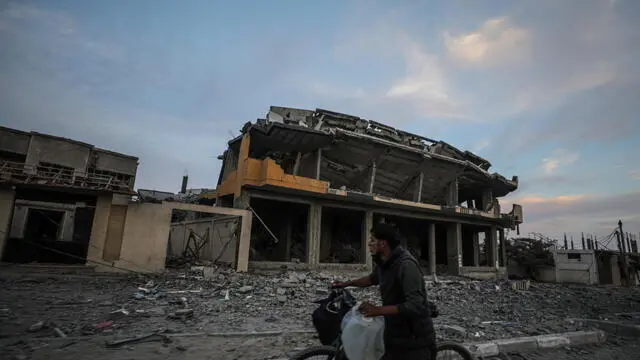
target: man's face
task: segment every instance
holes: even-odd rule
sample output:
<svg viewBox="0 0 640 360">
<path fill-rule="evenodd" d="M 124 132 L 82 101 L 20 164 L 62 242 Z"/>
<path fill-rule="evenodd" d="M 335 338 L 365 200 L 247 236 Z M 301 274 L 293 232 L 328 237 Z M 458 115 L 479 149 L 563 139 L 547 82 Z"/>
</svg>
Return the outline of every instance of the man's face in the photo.
<svg viewBox="0 0 640 360">
<path fill-rule="evenodd" d="M 368 244 L 369 251 L 371 255 L 377 255 L 381 254 L 384 248 L 385 245 L 386 247 L 386 242 L 383 241 L 376 238 L 375 236 L 371 235 Z"/>
</svg>

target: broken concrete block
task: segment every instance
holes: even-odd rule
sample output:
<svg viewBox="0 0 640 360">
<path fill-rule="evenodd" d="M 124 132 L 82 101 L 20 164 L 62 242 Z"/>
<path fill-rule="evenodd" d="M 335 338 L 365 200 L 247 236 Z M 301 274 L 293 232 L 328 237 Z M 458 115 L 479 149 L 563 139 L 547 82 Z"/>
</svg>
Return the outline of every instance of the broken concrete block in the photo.
<svg viewBox="0 0 640 360">
<path fill-rule="evenodd" d="M 123 308 L 110 312 L 109 319 L 113 320 L 121 318 L 129 315 L 129 312 L 125 309 Z"/>
<path fill-rule="evenodd" d="M 192 317 L 194 313 L 193 309 L 181 309 L 177 310 L 173 313 L 169 315 L 169 318 L 174 319 L 182 319 Z"/>
<path fill-rule="evenodd" d="M 211 279 L 215 278 L 215 268 L 211 267 L 204 267 L 203 271 L 203 275 L 205 279 Z"/>
<path fill-rule="evenodd" d="M 30 332 L 35 332 L 40 330 L 44 328 L 45 324 L 43 321 L 40 321 L 30 326 L 28 330 Z"/>
</svg>

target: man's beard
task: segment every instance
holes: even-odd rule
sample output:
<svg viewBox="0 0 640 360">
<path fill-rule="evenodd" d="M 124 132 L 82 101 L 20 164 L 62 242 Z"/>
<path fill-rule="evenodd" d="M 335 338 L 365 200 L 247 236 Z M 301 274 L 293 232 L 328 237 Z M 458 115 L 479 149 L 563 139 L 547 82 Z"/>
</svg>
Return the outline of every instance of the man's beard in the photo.
<svg viewBox="0 0 640 360">
<path fill-rule="evenodd" d="M 381 264 L 383 261 L 381 253 L 377 252 L 371 255 L 374 264 Z"/>
</svg>

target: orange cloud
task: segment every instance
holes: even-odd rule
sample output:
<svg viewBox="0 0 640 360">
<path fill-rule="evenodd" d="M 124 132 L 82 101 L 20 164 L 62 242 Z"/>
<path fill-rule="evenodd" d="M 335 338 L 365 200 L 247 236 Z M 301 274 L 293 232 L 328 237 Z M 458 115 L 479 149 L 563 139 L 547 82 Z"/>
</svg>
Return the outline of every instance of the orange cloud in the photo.
<svg viewBox="0 0 640 360">
<path fill-rule="evenodd" d="M 529 205 L 566 205 L 574 202 L 583 200 L 589 198 L 589 195 L 582 194 L 578 195 L 564 195 L 553 197 L 544 197 L 535 195 L 523 196 L 519 198 L 510 199 L 502 200 L 501 203 L 503 206 L 512 204 Z"/>
<path fill-rule="evenodd" d="M 563 196 L 549 197 L 539 197 L 535 196 L 529 197 L 524 197 L 519 200 L 523 204 L 565 204 L 573 202 L 582 200 L 588 197 L 587 195 L 561 195 Z"/>
</svg>

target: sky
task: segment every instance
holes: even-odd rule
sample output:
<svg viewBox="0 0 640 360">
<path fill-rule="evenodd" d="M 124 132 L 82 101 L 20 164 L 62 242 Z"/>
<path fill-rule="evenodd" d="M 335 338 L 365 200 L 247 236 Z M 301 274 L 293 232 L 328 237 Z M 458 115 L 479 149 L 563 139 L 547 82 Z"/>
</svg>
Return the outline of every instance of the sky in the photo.
<svg viewBox="0 0 640 360">
<path fill-rule="evenodd" d="M 519 190 L 500 200 L 504 211 L 514 203 L 523 205 L 525 222 L 520 229 L 522 236 L 534 232 L 553 237 L 586 233 L 604 237 L 622 220 L 624 230 L 640 235 L 640 27 L 640 2 L 633 0 L 444 0 L 418 1 L 336 0 L 314 1 L 116 0 L 0 1 L 0 125 L 64 136 L 141 158 L 136 187 L 178 192 L 183 174 L 188 173 L 191 187 L 215 187 L 221 162 L 216 158 L 245 123 L 265 116 L 270 105 L 330 109 L 385 123 L 478 153 L 492 162 L 492 171 L 520 178 Z"/>
</svg>

